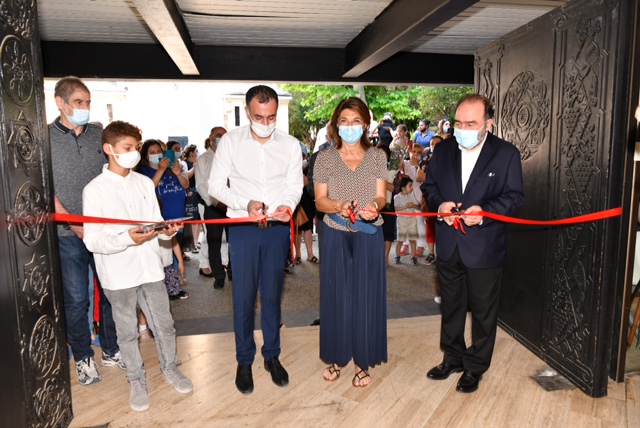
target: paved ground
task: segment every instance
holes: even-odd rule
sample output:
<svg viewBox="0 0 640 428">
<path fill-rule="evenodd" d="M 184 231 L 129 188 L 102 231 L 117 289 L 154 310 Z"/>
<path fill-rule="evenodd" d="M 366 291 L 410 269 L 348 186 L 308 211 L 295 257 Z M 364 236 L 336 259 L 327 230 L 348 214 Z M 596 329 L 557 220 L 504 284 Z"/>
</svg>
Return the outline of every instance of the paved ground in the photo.
<svg viewBox="0 0 640 428">
<path fill-rule="evenodd" d="M 233 282 L 227 281 L 223 290 L 214 290 L 213 279 L 199 275 L 197 254 L 187 253 L 192 258 L 186 265 L 187 290 L 190 294 L 190 299 L 171 301 L 171 307 L 178 335 L 189 335 L 228 332 L 233 330 L 232 313 L 232 294 Z M 424 257 L 420 258 L 420 266 L 411 266 L 409 257 L 402 257 L 403 265 L 390 264 L 387 270 L 387 287 L 388 319 L 439 314 L 439 306 L 433 301 L 436 280 L 435 265 L 427 266 L 423 264 Z M 291 274 L 286 275 L 282 301 L 282 322 L 289 327 L 310 325 L 319 314 L 319 265 L 304 261 L 293 269 Z M 256 328 L 259 328 L 259 303 L 257 309 Z M 223 262 L 227 261 L 226 244 L 224 244 Z M 303 244 L 302 259 L 306 260 L 306 251 Z M 319 254 L 316 241 L 314 243 L 314 253 Z M 392 249 L 390 258 L 393 264 L 394 249 Z"/>
</svg>

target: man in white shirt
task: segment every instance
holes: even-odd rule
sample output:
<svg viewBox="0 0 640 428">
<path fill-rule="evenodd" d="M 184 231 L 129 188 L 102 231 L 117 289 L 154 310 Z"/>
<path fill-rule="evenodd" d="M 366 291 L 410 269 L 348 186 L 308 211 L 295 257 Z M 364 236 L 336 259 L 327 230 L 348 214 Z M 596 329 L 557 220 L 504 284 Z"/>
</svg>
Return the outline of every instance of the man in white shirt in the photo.
<svg viewBox="0 0 640 428">
<path fill-rule="evenodd" d="M 327 128 L 329 121 L 327 121 L 327 122 L 324 127 L 323 127 L 319 130 L 317 134 L 313 152 L 314 153 L 318 152 L 320 150 L 320 146 L 326 143 L 327 143 Z"/>
<path fill-rule="evenodd" d="M 214 198 L 209 193 L 209 185 L 208 181 L 218 145 L 222 137 L 227 132 L 225 128 L 221 127 L 214 127 L 211 131 L 209 139 L 209 146 L 206 152 L 200 156 L 196 165 L 195 179 L 196 181 L 196 189 L 205 203 L 204 219 L 222 219 L 227 218 L 226 213 L 227 208 L 225 204 Z M 222 224 L 206 224 L 206 238 L 207 240 L 209 265 L 212 272 L 209 274 L 205 273 L 200 268 L 200 274 L 204 276 L 210 276 L 214 277 L 214 288 L 219 289 L 223 288 L 225 283 L 225 271 L 222 261 L 221 251 L 222 243 L 222 233 L 226 230 L 228 241 L 228 227 Z M 231 263 L 229 263 L 229 278 L 231 281 Z"/>
<path fill-rule="evenodd" d="M 260 85 L 250 88 L 246 95 L 246 113 L 251 124 L 231 131 L 222 137 L 213 164 L 209 181 L 209 194 L 226 205 L 228 218 L 255 217 L 255 221 L 230 225 L 229 244 L 230 260 L 234 268 L 234 284 L 233 297 L 237 368 L 236 386 L 241 393 L 248 394 L 253 391 L 253 381 L 251 369 L 256 349 L 253 335 L 256 297 L 259 287 L 261 296 L 261 324 L 264 341 L 262 351 L 265 369 L 270 372 L 273 382 L 279 386 L 287 386 L 288 374 L 279 362 L 280 344 L 281 297 L 284 277 L 284 264 L 288 253 L 290 239 L 289 222 L 291 214 L 300 201 L 303 185 L 301 152 L 298 140 L 275 128 L 278 104 L 277 93 L 271 87 Z"/>
</svg>

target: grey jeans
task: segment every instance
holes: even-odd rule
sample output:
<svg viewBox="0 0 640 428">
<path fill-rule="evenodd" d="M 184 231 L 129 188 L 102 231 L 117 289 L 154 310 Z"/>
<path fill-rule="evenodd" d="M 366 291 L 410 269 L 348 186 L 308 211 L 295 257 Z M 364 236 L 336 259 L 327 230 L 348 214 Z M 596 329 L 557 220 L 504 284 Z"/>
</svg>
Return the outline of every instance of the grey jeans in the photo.
<svg viewBox="0 0 640 428">
<path fill-rule="evenodd" d="M 127 367 L 127 380 L 132 381 L 145 376 L 145 372 L 138 342 L 139 333 L 138 326 L 138 317 L 136 311 L 137 302 L 147 318 L 148 326 L 154 335 L 161 371 L 176 368 L 176 343 L 174 321 L 170 312 L 169 299 L 164 282 L 158 281 L 131 288 L 119 290 L 103 290 L 111 304 L 117 333 L 117 341 L 123 359 Z"/>
</svg>

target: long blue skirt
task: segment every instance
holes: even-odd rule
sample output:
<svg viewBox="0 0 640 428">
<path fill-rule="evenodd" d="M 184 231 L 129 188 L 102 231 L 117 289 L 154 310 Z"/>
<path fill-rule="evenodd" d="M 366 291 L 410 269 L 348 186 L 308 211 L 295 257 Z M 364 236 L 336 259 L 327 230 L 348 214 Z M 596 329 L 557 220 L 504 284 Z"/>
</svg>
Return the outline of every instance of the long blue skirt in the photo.
<svg viewBox="0 0 640 428">
<path fill-rule="evenodd" d="M 326 362 L 344 366 L 352 359 L 360 368 L 365 369 L 387 361 L 386 268 L 383 234 L 379 226 L 375 234 L 370 234 L 340 231 L 324 225 L 322 241 L 322 248 L 320 300 L 320 358 Z"/>
</svg>

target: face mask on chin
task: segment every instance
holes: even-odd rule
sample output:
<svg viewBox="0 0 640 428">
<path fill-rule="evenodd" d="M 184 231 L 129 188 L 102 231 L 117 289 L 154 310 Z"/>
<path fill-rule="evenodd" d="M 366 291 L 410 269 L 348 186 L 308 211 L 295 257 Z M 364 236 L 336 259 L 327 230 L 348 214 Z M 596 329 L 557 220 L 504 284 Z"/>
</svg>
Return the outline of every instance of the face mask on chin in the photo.
<svg viewBox="0 0 640 428">
<path fill-rule="evenodd" d="M 275 129 L 276 125 L 275 121 L 268 125 L 264 125 L 255 121 L 251 120 L 251 128 L 256 135 L 260 138 L 266 138 L 270 137 L 273 133 Z"/>
</svg>

